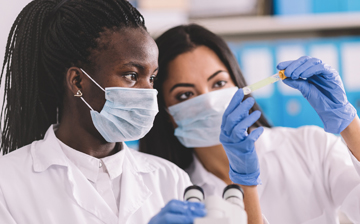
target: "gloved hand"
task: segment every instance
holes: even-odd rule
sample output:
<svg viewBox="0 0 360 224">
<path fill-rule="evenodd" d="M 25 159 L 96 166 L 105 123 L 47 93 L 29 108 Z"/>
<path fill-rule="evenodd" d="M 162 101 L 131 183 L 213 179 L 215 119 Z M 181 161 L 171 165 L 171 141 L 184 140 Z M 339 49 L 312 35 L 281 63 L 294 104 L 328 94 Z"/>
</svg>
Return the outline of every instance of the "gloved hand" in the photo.
<svg viewBox="0 0 360 224">
<path fill-rule="evenodd" d="M 263 131 L 263 126 L 253 130 L 249 135 L 246 130 L 259 119 L 261 115 L 261 111 L 255 111 L 249 115 L 249 111 L 256 101 L 251 97 L 241 102 L 244 96 L 242 89 L 239 89 L 235 94 L 232 99 L 223 116 L 221 128 L 220 140 L 226 152 L 230 165 L 229 177 L 235 183 L 245 185 L 257 185 L 261 183 L 259 176 L 260 174 L 259 164 L 254 144 L 257 139 L 259 138 Z"/>
<path fill-rule="evenodd" d="M 344 130 L 349 125 L 356 115 L 356 109 L 348 102 L 342 81 L 337 71 L 324 63 L 318 59 L 304 56 L 296 60 L 278 63 L 277 69 L 281 70 L 285 69 L 285 76 L 290 77 L 282 81 L 289 86 L 299 90 L 315 110 L 324 124 L 325 131 L 331 133 L 338 134 Z"/>
<path fill-rule="evenodd" d="M 206 215 L 205 206 L 203 203 L 192 202 L 175 200 L 170 200 L 165 207 L 161 209 L 161 211 L 150 220 L 149 224 L 192 224 L 195 218 L 199 217 L 203 217 Z"/>
</svg>

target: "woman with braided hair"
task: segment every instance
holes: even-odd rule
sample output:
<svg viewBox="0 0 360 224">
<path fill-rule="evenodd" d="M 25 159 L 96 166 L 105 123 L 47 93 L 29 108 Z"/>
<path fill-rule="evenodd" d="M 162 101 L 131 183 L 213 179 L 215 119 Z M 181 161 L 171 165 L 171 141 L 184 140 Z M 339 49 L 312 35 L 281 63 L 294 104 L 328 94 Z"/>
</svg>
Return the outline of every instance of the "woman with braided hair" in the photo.
<svg viewBox="0 0 360 224">
<path fill-rule="evenodd" d="M 1 115 L 1 149 L 5 155 L 0 160 L 0 222 L 5 224 L 76 223 L 88 224 L 103 223 L 111 224 L 120 223 L 191 223 L 195 217 L 206 215 L 201 203 L 184 202 L 171 199 L 182 199 L 183 190 L 191 184 L 187 174 L 171 163 L 157 157 L 131 150 L 122 142 L 142 138 L 152 126 L 154 118 L 158 110 L 156 97 L 157 91 L 153 89 L 153 81 L 156 76 L 158 67 L 158 50 L 156 44 L 146 31 L 142 15 L 125 0 L 33 0 L 21 12 L 16 19 L 10 31 L 0 79 L 4 80 L 5 94 Z"/>
</svg>

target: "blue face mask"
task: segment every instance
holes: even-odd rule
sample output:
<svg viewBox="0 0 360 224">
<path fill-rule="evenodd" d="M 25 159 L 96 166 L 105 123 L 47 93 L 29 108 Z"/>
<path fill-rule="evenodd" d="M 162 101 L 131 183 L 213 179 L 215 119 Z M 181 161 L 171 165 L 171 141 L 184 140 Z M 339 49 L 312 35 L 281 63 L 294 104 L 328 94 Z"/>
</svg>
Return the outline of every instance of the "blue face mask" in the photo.
<svg viewBox="0 0 360 224">
<path fill-rule="evenodd" d="M 113 87 L 103 88 L 82 69 L 80 70 L 101 89 L 105 92 L 106 101 L 100 113 L 92 109 L 92 108 L 81 96 L 81 98 L 90 109 L 91 116 L 95 127 L 107 142 L 119 142 L 137 140 L 145 136 L 149 132 L 153 125 L 154 119 L 158 112 L 157 95 L 157 90 L 153 89 L 128 88 L 118 87 Z"/>
<path fill-rule="evenodd" d="M 238 89 L 238 87 L 233 87 L 214 91 L 204 94 L 169 107 L 168 110 L 178 126 L 175 130 L 175 135 L 184 146 L 189 148 L 196 147 L 207 147 L 221 144 L 219 140 L 221 129 L 220 130 L 223 115 L 233 96 Z"/>
</svg>

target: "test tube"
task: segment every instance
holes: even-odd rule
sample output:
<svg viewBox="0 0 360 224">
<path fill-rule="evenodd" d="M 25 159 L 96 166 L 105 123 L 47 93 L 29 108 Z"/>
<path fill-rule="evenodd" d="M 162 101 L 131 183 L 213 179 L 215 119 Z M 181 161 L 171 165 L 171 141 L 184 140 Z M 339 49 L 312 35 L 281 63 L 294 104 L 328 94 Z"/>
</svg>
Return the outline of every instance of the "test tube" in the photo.
<svg viewBox="0 0 360 224">
<path fill-rule="evenodd" d="M 280 70 L 278 73 L 271 76 L 253 84 L 242 88 L 245 96 L 255 91 L 256 90 L 261 88 L 267 85 L 277 82 L 277 81 L 285 79 L 286 77 L 284 73 L 284 70 Z"/>
</svg>

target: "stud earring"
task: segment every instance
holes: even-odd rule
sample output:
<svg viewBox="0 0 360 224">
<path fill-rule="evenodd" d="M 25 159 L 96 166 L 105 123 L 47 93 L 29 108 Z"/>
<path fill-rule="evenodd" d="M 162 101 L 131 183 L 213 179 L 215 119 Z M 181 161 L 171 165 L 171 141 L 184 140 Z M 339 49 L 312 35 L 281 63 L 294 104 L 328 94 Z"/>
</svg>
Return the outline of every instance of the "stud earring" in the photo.
<svg viewBox="0 0 360 224">
<path fill-rule="evenodd" d="M 76 94 L 73 96 L 78 97 L 82 97 L 83 93 L 82 94 L 81 90 L 78 90 Z"/>
</svg>

